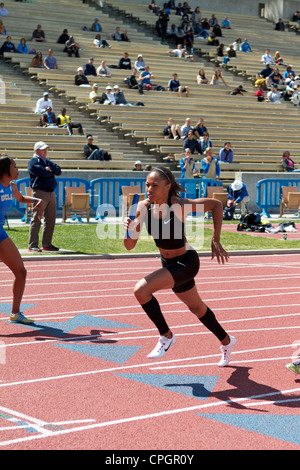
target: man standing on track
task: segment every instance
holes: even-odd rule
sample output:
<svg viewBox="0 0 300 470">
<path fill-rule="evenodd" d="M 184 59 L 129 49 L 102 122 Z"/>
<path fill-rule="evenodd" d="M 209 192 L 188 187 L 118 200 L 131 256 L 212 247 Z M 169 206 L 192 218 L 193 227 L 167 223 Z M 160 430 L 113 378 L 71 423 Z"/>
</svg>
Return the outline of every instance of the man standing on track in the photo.
<svg viewBox="0 0 300 470">
<path fill-rule="evenodd" d="M 42 249 L 45 251 L 57 251 L 60 249 L 52 245 L 52 238 L 55 226 L 56 216 L 56 196 L 54 190 L 57 184 L 55 177 L 61 175 L 61 170 L 59 166 L 47 158 L 48 145 L 44 142 L 40 141 L 34 145 L 34 154 L 28 165 L 28 169 L 30 176 L 30 185 L 33 191 L 33 197 L 36 198 L 42 199 L 44 206 L 44 224 L 42 238 Z M 30 226 L 29 235 L 29 242 L 28 247 L 29 251 L 40 252 L 39 243 L 39 233 L 41 222 L 36 211 L 33 215 Z"/>
</svg>

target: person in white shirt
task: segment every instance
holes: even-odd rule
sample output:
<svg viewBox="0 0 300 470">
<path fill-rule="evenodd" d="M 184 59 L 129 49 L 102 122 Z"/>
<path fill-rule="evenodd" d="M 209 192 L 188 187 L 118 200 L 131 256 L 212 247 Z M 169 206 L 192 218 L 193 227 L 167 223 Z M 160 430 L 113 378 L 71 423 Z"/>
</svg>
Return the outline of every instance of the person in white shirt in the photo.
<svg viewBox="0 0 300 470">
<path fill-rule="evenodd" d="M 172 56 L 175 56 L 180 58 L 183 57 L 187 57 L 191 59 L 191 60 L 195 60 L 194 59 L 193 55 L 189 55 L 185 49 L 183 48 L 182 44 L 178 44 L 177 49 L 171 50 L 168 51 L 168 54 Z"/>
<path fill-rule="evenodd" d="M 272 103 L 281 104 L 280 97 L 280 96 L 277 90 L 277 85 L 275 84 L 274 83 L 271 87 L 271 92 L 270 90 L 267 94 L 267 100 Z"/>
<path fill-rule="evenodd" d="M 265 64 L 271 64 L 273 63 L 272 56 L 270 54 L 270 50 L 268 49 L 266 49 L 264 54 L 263 54 L 261 58 L 261 62 Z"/>
<path fill-rule="evenodd" d="M 35 113 L 44 113 L 49 105 L 53 110 L 52 101 L 49 97 L 49 93 L 46 91 L 45 93 L 44 91 L 43 97 L 38 100 L 36 104 Z"/>
</svg>

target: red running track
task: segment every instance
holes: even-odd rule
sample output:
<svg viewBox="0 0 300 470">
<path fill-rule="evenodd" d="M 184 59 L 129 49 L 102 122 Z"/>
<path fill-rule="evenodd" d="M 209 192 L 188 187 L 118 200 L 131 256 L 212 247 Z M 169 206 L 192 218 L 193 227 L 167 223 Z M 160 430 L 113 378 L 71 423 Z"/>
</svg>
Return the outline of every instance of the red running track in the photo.
<svg viewBox="0 0 300 470">
<path fill-rule="evenodd" d="M 28 277 L 23 303 L 24 313 L 36 321 L 32 327 L 8 323 L 11 300 L 12 275 L 0 264 L 1 294 L 0 373 L 0 449 L 14 450 L 33 449 L 161 450 L 238 449 L 300 449 L 300 378 L 284 367 L 300 349 L 300 254 L 260 256 L 232 256 L 228 265 L 222 266 L 203 256 L 197 280 L 199 291 L 226 330 L 238 340 L 230 365 L 224 368 L 217 367 L 220 356 L 219 343 L 170 291 L 162 291 L 156 294 L 169 323 L 178 341 L 163 358 L 155 362 L 146 357 L 157 342 L 157 332 L 133 297 L 133 288 L 137 280 L 160 266 L 159 258 L 113 259 L 109 260 L 35 261 L 26 262 Z"/>
</svg>

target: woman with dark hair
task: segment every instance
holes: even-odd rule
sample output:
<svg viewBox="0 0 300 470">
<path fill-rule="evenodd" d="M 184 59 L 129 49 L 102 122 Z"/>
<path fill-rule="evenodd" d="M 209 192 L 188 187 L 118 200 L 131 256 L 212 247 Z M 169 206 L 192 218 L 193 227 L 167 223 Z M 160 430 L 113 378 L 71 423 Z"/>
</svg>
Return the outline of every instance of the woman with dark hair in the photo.
<svg viewBox="0 0 300 470">
<path fill-rule="evenodd" d="M 289 151 L 284 151 L 282 157 L 282 162 L 283 170 L 286 172 L 295 172 L 300 171 L 295 169 L 295 165 L 294 162 L 291 157 Z"/>
<path fill-rule="evenodd" d="M 5 221 L 5 217 L 12 204 L 14 197 L 19 203 L 33 204 L 33 211 L 37 210 L 41 220 L 43 212 L 43 203 L 41 199 L 37 199 L 29 196 L 23 196 L 19 191 L 16 184 L 11 181 L 18 179 L 18 170 L 15 161 L 10 157 L 5 154 L 0 154 L 0 258 L 5 265 L 11 270 L 15 277 L 13 285 L 13 297 L 12 310 L 10 316 L 10 321 L 16 323 L 22 323 L 27 324 L 35 322 L 25 317 L 20 311 L 20 307 L 26 280 L 26 270 L 19 252 L 17 248 L 5 231 L 3 227 Z"/>
<path fill-rule="evenodd" d="M 165 167 L 154 168 L 147 176 L 146 189 L 148 198 L 138 203 L 135 219 L 126 218 L 124 222 L 126 233 L 124 240 L 124 245 L 127 250 L 135 248 L 144 221 L 148 232 L 154 239 L 156 245 L 160 251 L 162 267 L 145 277 L 136 284 L 134 294 L 145 312 L 155 325 L 160 333 L 160 338 L 155 348 L 147 357 L 151 359 L 157 359 L 163 356 L 170 346 L 175 343 L 175 336 L 171 331 L 161 311 L 159 303 L 153 295 L 158 290 L 171 288 L 176 295 L 221 342 L 222 357 L 218 365 L 224 367 L 229 363 L 231 351 L 236 343 L 236 339 L 225 332 L 208 306 L 203 302 L 198 293 L 194 279 L 199 269 L 199 259 L 198 254 L 188 243 L 185 236 L 185 217 L 189 212 L 212 211 L 214 227 L 211 246 L 212 250 L 212 259 L 216 257 L 218 262 L 223 263 L 228 260 L 228 255 L 221 245 L 220 241 L 223 213 L 222 203 L 216 199 L 201 198 L 195 199 L 180 198 L 180 192 L 185 190 L 176 182 L 173 174 Z M 132 231 L 130 237 L 126 237 L 128 230 Z"/>
</svg>

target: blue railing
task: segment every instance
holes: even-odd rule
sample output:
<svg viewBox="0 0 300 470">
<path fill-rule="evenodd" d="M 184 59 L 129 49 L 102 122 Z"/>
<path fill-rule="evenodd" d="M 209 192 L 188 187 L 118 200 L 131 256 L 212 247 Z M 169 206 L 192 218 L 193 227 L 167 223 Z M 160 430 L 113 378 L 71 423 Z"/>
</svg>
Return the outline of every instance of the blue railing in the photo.
<svg viewBox="0 0 300 470">
<path fill-rule="evenodd" d="M 86 180 L 78 178 L 71 178 L 56 177 L 57 185 L 55 189 L 57 205 L 57 210 L 62 210 L 62 207 L 65 203 L 65 186 L 73 187 L 78 187 L 83 186 L 90 195 L 90 208 L 97 213 L 98 207 L 113 206 L 117 213 L 120 211 L 121 207 L 122 186 L 139 185 L 142 192 L 146 192 L 146 177 L 140 178 L 100 178 L 92 180 Z M 179 184 L 186 188 L 186 193 L 183 193 L 184 197 L 194 199 L 200 197 L 206 197 L 207 186 L 218 186 L 224 184 L 215 180 L 207 179 L 182 179 L 177 179 Z M 30 186 L 30 178 L 25 178 L 15 181 L 21 194 L 25 194 L 25 188 Z M 15 200 L 14 208 L 25 215 L 25 205 Z"/>
<path fill-rule="evenodd" d="M 296 186 L 300 191 L 300 178 L 298 179 L 268 179 L 260 180 L 257 184 L 257 200 L 256 205 L 262 209 L 262 215 L 270 218 L 269 209 L 274 208 L 279 209 L 281 196 L 281 186 Z"/>
</svg>

